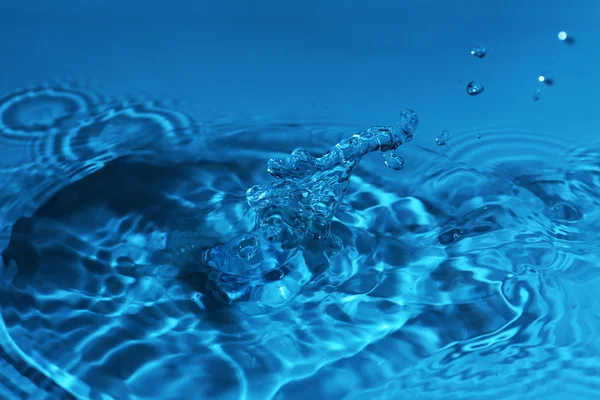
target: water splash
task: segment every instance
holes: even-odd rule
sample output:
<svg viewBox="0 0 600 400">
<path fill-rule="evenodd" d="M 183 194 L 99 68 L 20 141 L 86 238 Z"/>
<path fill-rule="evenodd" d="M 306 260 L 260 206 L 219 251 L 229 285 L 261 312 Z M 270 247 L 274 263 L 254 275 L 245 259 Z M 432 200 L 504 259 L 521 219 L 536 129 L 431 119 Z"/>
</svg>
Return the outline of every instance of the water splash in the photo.
<svg viewBox="0 0 600 400">
<path fill-rule="evenodd" d="M 342 249 L 342 241 L 330 232 L 332 219 L 346 192 L 350 178 L 363 156 L 374 151 L 388 152 L 385 161 L 390 168 L 398 170 L 403 168 L 403 161 L 396 153 L 397 147 L 411 140 L 418 123 L 418 117 L 413 110 L 404 110 L 396 126 L 373 127 L 340 142 L 321 157 L 315 157 L 303 148 L 296 149 L 284 160 L 271 159 L 268 163 L 268 171 L 277 180 L 249 188 L 246 195 L 248 203 L 256 214 L 254 229 L 228 242 L 203 251 L 201 269 L 209 275 L 210 287 L 218 298 L 228 303 L 239 301 L 254 301 L 269 305 L 276 305 L 288 301 L 315 274 L 327 267 L 331 258 Z M 275 285 L 266 284 L 275 281 Z"/>
<path fill-rule="evenodd" d="M 562 31 L 558 33 L 558 39 L 564 43 L 568 44 L 566 45 L 571 45 L 575 44 L 575 38 L 570 35 L 566 34 L 568 33 L 564 31 Z"/>
<path fill-rule="evenodd" d="M 547 85 L 547 86 L 551 86 L 555 83 L 554 82 L 553 78 L 550 77 L 545 75 L 541 75 L 539 76 L 538 77 L 538 81 Z"/>
<path fill-rule="evenodd" d="M 397 154 L 395 150 L 391 150 L 391 151 L 384 153 L 384 159 L 386 166 L 387 166 L 392 169 L 397 170 L 402 170 L 404 166 L 404 161 L 401 156 Z"/>
</svg>

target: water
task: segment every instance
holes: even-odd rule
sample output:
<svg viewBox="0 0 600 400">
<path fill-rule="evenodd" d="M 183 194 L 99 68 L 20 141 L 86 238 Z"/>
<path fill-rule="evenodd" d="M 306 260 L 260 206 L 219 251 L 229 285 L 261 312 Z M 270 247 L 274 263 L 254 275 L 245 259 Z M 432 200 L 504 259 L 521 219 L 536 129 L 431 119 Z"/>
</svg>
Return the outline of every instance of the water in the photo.
<svg viewBox="0 0 600 400">
<path fill-rule="evenodd" d="M 487 53 L 486 49 L 483 46 L 479 45 L 475 45 L 472 49 L 470 54 L 478 58 L 484 58 Z"/>
<path fill-rule="evenodd" d="M 227 303 L 231 303 L 239 299 L 258 302 L 262 305 L 279 305 L 289 300 L 311 279 L 314 272 L 327 268 L 332 256 L 338 253 L 343 245 L 341 239 L 330 232 L 332 220 L 345 194 L 351 177 L 363 156 L 374 151 L 382 151 L 386 157 L 386 166 L 396 170 L 402 169 L 404 163 L 395 150 L 401 145 L 411 140 L 418 123 L 418 117 L 413 110 L 403 110 L 395 127 L 373 127 L 340 142 L 321 157 L 315 158 L 306 149 L 298 148 L 285 160 L 270 159 L 268 171 L 279 180 L 271 183 L 253 186 L 247 190 L 247 202 L 256 214 L 255 223 L 251 231 L 235 237 L 227 243 L 203 250 L 201 266 L 195 271 L 205 271 L 214 283 L 213 292 Z M 269 281 L 276 282 L 268 287 Z"/>
<path fill-rule="evenodd" d="M 444 130 L 436 139 L 436 144 L 439 146 L 445 146 L 447 143 L 448 145 L 449 137 L 449 132 L 446 130 Z"/>
<path fill-rule="evenodd" d="M 484 91 L 484 87 L 483 84 L 473 81 L 472 81 L 468 83 L 466 90 L 469 95 L 472 96 L 478 95 Z"/>
<path fill-rule="evenodd" d="M 2 159 L 2 282 L 0 300 L 2 310 L 0 387 L 4 398 L 297 399 L 309 387 L 314 398 L 448 398 L 520 398 L 525 391 L 532 398 L 554 399 L 567 392 L 585 397 L 598 391 L 598 289 L 600 282 L 598 245 L 600 149 L 597 145 L 572 146 L 563 138 L 520 130 L 485 130 L 453 132 L 453 143 L 442 153 L 410 142 L 418 120 L 412 111 L 403 112 L 397 125 L 358 129 L 347 126 L 269 120 L 258 122 L 205 116 L 202 122 L 170 105 L 146 101 L 120 100 L 73 85 L 54 84 L 17 90 L 4 96 L 0 108 Z M 524 391 L 514 391 L 516 381 Z"/>
</svg>

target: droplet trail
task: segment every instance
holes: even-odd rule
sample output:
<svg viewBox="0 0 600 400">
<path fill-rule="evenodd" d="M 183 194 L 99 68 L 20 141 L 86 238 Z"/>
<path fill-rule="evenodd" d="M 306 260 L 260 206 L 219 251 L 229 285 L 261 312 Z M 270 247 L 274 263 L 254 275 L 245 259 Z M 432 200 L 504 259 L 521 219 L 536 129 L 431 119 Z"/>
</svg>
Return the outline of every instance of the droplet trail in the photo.
<svg viewBox="0 0 600 400">
<path fill-rule="evenodd" d="M 397 154 L 395 150 L 391 150 L 391 151 L 384 153 L 384 161 L 387 166 L 392 169 L 397 170 L 402 170 L 404 167 L 404 160 Z"/>
</svg>

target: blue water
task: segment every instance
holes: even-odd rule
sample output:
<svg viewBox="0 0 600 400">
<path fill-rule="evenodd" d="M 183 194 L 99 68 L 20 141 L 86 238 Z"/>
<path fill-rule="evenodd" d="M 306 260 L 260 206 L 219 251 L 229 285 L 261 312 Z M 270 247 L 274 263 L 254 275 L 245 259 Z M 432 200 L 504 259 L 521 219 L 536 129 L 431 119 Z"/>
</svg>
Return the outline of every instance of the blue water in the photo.
<svg viewBox="0 0 600 400">
<path fill-rule="evenodd" d="M 589 0 L 576 9 L 558 1 L 533 1 L 525 8 L 516 0 L 497 5 L 465 0 L 463 9 L 433 1 L 361 5 L 348 2 L 249 5 L 242 2 L 214 5 L 179 1 L 167 7 L 157 2 L 63 2 L 60 7 L 0 2 L 0 31 L 9 39 L 0 43 L 5 62 L 0 67 L 0 267 L 0 399 L 490 399 L 600 399 L 600 233 L 600 117 L 595 96 L 600 88 L 597 57 L 599 5 Z M 562 42 L 557 36 L 564 29 L 574 40 Z M 467 90 L 471 81 L 484 90 Z"/>
</svg>

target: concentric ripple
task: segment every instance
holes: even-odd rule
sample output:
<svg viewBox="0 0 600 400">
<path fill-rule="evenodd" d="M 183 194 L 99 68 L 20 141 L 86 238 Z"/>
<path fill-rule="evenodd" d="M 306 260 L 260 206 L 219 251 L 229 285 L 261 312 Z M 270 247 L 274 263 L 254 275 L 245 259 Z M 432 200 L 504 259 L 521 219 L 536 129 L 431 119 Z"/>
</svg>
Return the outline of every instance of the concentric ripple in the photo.
<svg viewBox="0 0 600 400">
<path fill-rule="evenodd" d="M 5 204 L 16 203 L 25 204 L 30 212 L 50 197 L 56 190 L 101 168 L 109 161 L 121 157 L 134 155 L 167 158 L 172 162 L 189 158 L 192 154 L 185 152 L 186 146 L 200 137 L 201 126 L 190 116 L 183 112 L 163 106 L 159 102 L 139 100 L 115 101 L 77 86 L 65 84 L 48 84 L 17 90 L 4 96 L 0 103 L 0 145 L 4 154 L 0 159 L 0 171 L 8 178 L 2 197 Z M 10 214 L 8 206 L 4 212 Z"/>
<path fill-rule="evenodd" d="M 379 154 L 365 155 L 353 175 L 329 229 L 344 245 L 284 306 L 272 309 L 255 302 L 226 305 L 213 294 L 206 273 L 190 267 L 197 249 L 211 248 L 252 229 L 255 215 L 245 199 L 246 188 L 269 179 L 264 163 L 271 158 L 280 159 L 301 145 L 314 155 L 358 131 L 355 127 L 298 124 L 279 121 L 205 121 L 202 127 L 184 113 L 151 102 L 109 101 L 58 85 L 7 96 L 2 104 L 2 139 L 15 151 L 2 161 L 2 261 L 0 352 L 0 395 L 5 398 L 160 399 L 280 399 L 319 398 L 376 399 L 593 398 L 597 392 L 600 356 L 598 224 L 599 146 L 573 146 L 551 136 L 515 131 L 476 131 L 453 135 L 447 146 L 402 149 L 406 165 L 402 174 L 385 167 Z"/>
<path fill-rule="evenodd" d="M 491 167 L 492 168 L 516 166 L 534 165 L 537 171 L 549 167 L 555 169 L 564 156 L 563 152 L 567 145 L 564 139 L 541 132 L 509 128 L 483 128 L 473 129 L 452 133 L 452 140 L 450 144 L 440 149 L 452 160 L 459 160 L 470 165 L 475 165 L 479 168 Z"/>
</svg>

